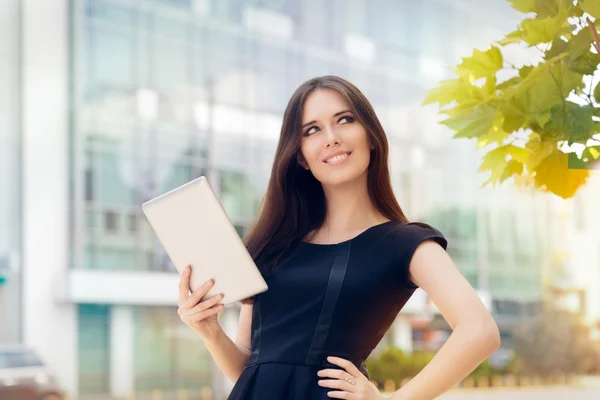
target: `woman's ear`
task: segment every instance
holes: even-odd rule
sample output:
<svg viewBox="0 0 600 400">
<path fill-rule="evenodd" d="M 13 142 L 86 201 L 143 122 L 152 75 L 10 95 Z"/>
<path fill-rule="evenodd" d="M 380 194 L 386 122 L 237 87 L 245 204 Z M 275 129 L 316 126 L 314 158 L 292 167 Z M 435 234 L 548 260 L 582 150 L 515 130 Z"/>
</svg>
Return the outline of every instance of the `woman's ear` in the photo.
<svg viewBox="0 0 600 400">
<path fill-rule="evenodd" d="M 309 168 L 306 162 L 301 154 L 298 154 L 297 159 L 298 162 L 304 169 L 309 170 Z"/>
</svg>

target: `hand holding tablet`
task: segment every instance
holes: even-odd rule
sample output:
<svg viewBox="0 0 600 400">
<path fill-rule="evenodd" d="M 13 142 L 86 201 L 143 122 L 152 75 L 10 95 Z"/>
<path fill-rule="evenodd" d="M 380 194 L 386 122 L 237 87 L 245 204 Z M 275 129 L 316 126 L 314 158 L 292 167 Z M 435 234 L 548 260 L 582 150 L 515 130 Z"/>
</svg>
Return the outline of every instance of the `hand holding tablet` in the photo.
<svg viewBox="0 0 600 400">
<path fill-rule="evenodd" d="M 217 317 L 218 312 L 224 308 L 223 304 L 218 302 L 222 299 L 222 293 L 203 301 L 201 301 L 213 284 L 211 279 L 191 294 L 190 293 L 189 282 L 191 274 L 191 266 L 187 266 L 181 276 L 179 287 L 179 303 L 178 314 L 183 322 L 204 339 L 214 338 L 217 333 L 221 330 Z"/>
</svg>

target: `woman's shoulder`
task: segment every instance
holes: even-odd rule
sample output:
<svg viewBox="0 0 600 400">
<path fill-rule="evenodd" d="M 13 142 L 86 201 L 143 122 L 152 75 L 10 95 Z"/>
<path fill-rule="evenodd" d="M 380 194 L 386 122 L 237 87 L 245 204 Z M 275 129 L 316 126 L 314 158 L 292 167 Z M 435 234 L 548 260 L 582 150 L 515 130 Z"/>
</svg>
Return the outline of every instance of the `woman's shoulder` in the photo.
<svg viewBox="0 0 600 400">
<path fill-rule="evenodd" d="M 431 224 L 419 221 L 412 221 L 410 222 L 398 222 L 390 231 L 388 235 L 388 241 L 391 241 L 396 247 L 407 249 L 413 249 L 424 240 L 429 239 L 435 240 L 438 243 L 445 249 L 447 248 L 447 239 L 439 229 Z"/>
</svg>

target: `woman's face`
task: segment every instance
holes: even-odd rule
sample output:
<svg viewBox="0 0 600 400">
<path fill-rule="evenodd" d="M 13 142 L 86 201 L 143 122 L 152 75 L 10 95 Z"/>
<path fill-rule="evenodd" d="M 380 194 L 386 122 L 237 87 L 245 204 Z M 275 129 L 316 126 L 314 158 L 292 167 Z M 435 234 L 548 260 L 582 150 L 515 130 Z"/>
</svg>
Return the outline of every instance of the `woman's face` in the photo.
<svg viewBox="0 0 600 400">
<path fill-rule="evenodd" d="M 367 170 L 370 160 L 371 144 L 365 128 L 357 120 L 351 109 L 350 105 L 338 91 L 332 89 L 320 88 L 310 93 L 305 102 L 303 110 L 303 118 L 301 132 L 301 155 L 297 159 L 304 169 L 308 168 L 316 178 L 324 185 L 334 185 L 344 183 L 358 178 Z M 338 153 L 342 153 L 340 158 L 331 156 Z"/>
</svg>

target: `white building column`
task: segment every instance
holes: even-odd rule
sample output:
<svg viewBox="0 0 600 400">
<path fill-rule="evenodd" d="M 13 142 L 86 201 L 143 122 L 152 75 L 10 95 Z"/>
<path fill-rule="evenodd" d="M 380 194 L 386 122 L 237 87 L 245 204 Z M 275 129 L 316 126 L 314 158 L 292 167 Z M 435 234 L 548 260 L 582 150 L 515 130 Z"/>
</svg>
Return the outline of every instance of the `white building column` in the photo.
<svg viewBox="0 0 600 400">
<path fill-rule="evenodd" d="M 410 355 L 413 351 L 412 330 L 412 326 L 409 319 L 408 315 L 399 314 L 393 325 L 393 340 L 394 346 L 400 348 L 403 352 Z"/>
<path fill-rule="evenodd" d="M 71 398 L 76 398 L 77 388 L 77 305 L 59 302 L 55 293 L 64 279 L 68 265 L 70 244 L 69 229 L 70 213 L 69 184 L 69 109 L 68 92 L 69 88 L 68 71 L 69 50 L 68 31 L 68 0 L 22 0 L 22 111 L 23 157 L 22 163 L 23 181 L 23 343 L 33 348 L 46 363 Z"/>
<path fill-rule="evenodd" d="M 122 398 L 127 397 L 134 392 L 134 327 L 134 314 L 132 306 L 112 305 L 110 313 L 110 364 L 109 379 L 110 393 L 112 396 Z"/>
</svg>

